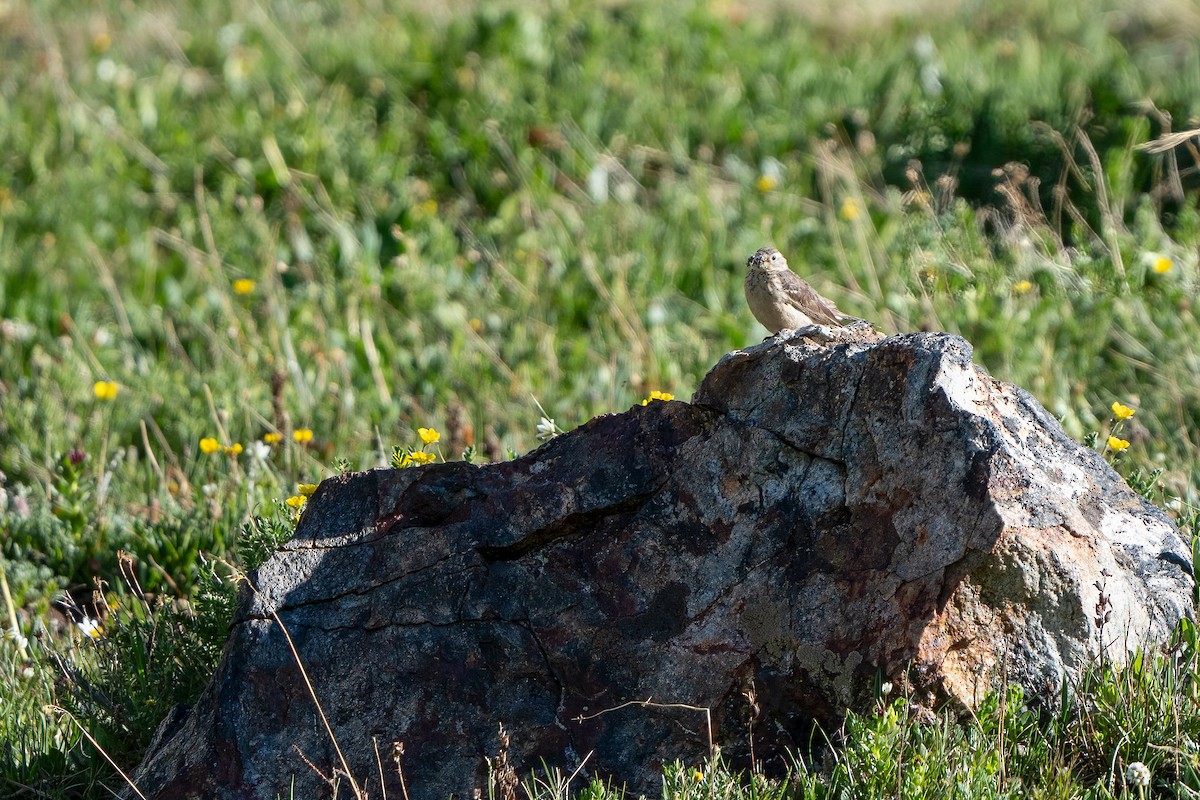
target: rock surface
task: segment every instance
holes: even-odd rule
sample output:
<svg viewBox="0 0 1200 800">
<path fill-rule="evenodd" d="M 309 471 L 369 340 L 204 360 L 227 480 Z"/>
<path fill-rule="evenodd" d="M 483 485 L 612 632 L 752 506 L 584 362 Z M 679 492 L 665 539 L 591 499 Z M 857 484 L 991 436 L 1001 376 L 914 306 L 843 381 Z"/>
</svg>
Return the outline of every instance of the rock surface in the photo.
<svg viewBox="0 0 1200 800">
<path fill-rule="evenodd" d="M 487 784 L 485 756 L 495 756 L 499 722 L 512 734 L 509 760 L 523 777 L 542 760 L 569 770 L 590 753 L 584 770 L 658 797 L 661 763 L 704 758 L 709 736 L 703 712 L 623 704 L 646 699 L 712 709 L 712 735 L 729 757 L 743 756 L 752 724 L 756 756 L 770 763 L 806 741 L 806 720 L 835 721 L 845 708 L 868 704 L 876 678 L 900 680 L 907 668 L 914 689 L 971 706 L 1001 677 L 1049 695 L 1102 652 L 1120 661 L 1128 649 L 1163 641 L 1191 607 L 1190 552 L 1164 515 L 1129 489 L 1097 454 L 1076 444 L 1031 396 L 973 367 L 968 343 L 945 333 L 886 337 L 856 329 L 780 338 L 728 356 L 708 375 L 691 403 L 661 402 L 598 418 L 512 462 L 478 466 L 456 463 L 337 476 L 320 485 L 291 540 L 251 577 L 259 592 L 244 591 L 220 668 L 196 706 L 166 721 L 135 779 L 148 798 L 276 798 L 330 796 L 329 788 L 304 759 L 331 776 L 340 763 L 273 612 L 288 629 L 352 772 L 373 798 L 381 796 L 375 746 L 379 745 L 389 796 L 403 796 L 387 753 L 392 740 L 404 742 L 407 789 L 414 800 L 467 797 Z"/>
</svg>

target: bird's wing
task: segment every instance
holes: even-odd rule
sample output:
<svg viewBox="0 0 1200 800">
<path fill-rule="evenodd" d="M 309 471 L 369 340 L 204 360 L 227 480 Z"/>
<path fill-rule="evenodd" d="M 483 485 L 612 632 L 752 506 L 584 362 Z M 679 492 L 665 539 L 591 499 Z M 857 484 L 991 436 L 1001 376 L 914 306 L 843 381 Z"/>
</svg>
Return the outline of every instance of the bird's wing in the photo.
<svg viewBox="0 0 1200 800">
<path fill-rule="evenodd" d="M 781 284 L 788 302 L 796 307 L 816 324 L 831 325 L 840 325 L 841 320 L 844 316 L 833 303 L 816 292 L 808 283 L 791 272 L 783 273 Z"/>
</svg>

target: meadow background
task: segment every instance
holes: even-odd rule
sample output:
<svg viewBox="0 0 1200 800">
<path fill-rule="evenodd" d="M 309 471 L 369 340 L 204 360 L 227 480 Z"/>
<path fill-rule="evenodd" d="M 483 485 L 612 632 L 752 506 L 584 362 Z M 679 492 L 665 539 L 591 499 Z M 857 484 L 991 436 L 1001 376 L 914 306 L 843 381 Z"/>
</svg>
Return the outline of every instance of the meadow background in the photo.
<svg viewBox="0 0 1200 800">
<path fill-rule="evenodd" d="M 152 3 L 0 0 L 0 629 L 0 795 L 104 798 L 123 784 L 100 750 L 131 770 L 169 706 L 195 698 L 220 653 L 233 594 L 228 569 L 254 567 L 289 533 L 308 486 L 337 471 L 389 464 L 398 448 L 486 462 L 532 449 L 544 416 L 560 431 L 663 391 L 685 400 L 721 354 L 763 338 L 741 298 L 745 258 L 771 242 L 824 294 L 888 332 L 947 329 L 971 340 L 978 364 L 1034 393 L 1075 437 L 1108 452 L 1118 469 L 1195 537 L 1200 399 L 1197 176 L 1200 117 L 1200 6 L 1187 1 L 1085 0 L 588 3 L 258 2 Z M 1027 709 L 1015 687 L 969 719 L 919 724 L 907 698 L 881 695 L 879 707 L 800 755 L 789 781 L 735 780 L 717 762 L 672 769 L 663 788 L 669 797 L 1069 797 L 1200 796 L 1200 725 L 1194 628 L 1184 627 L 1178 647 L 1119 671 L 1106 664 L 1057 709 Z M 533 794 L 605 796 L 607 790 L 543 776 Z M 1115 400 L 1137 410 L 1117 431 L 1127 450 L 1107 449 Z M 441 441 L 425 445 L 419 427 L 437 428 Z"/>
</svg>

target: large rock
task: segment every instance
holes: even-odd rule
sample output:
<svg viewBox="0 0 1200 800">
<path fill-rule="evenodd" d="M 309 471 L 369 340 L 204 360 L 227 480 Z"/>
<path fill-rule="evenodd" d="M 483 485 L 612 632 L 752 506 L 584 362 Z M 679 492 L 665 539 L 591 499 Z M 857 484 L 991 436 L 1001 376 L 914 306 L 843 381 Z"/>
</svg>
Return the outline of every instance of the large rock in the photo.
<svg viewBox="0 0 1200 800">
<path fill-rule="evenodd" d="M 522 772 L 546 762 L 569 769 L 590 752 L 586 773 L 610 776 L 654 797 L 663 761 L 703 759 L 710 735 L 702 712 L 625 703 L 646 699 L 712 709 L 712 735 L 728 756 L 744 755 L 751 723 L 757 758 L 778 761 L 785 748 L 805 745 L 808 720 L 835 721 L 845 708 L 869 703 L 874 681 L 909 676 L 913 688 L 971 707 L 999 679 L 1019 682 L 1044 697 L 1103 654 L 1122 661 L 1128 649 L 1163 641 L 1192 607 L 1189 550 L 1163 514 L 1129 489 L 1098 455 L 1072 441 L 1033 398 L 972 366 L 967 342 L 942 333 L 895 336 L 840 330 L 816 339 L 786 335 L 727 357 L 706 378 L 692 403 L 660 402 L 597 418 L 516 461 L 479 467 L 460 463 L 336 476 L 320 485 L 292 540 L 251 577 L 259 593 L 244 592 L 220 668 L 196 706 L 164 724 L 136 779 L 148 798 L 328 796 L 329 790 L 312 766 L 332 776 L 340 763 L 274 613 L 286 625 L 353 775 L 379 798 L 378 743 L 390 797 L 402 796 L 388 756 L 389 742 L 403 741 L 408 793 L 419 800 L 467 796 L 487 782 L 484 757 L 495 754 L 499 722 L 513 735 L 508 760 Z"/>
</svg>

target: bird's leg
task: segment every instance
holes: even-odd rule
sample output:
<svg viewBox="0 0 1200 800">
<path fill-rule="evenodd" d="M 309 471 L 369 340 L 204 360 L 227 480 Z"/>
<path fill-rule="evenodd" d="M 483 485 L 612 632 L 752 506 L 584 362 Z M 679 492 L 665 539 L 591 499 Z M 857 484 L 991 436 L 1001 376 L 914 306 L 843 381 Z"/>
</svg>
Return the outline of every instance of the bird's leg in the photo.
<svg viewBox="0 0 1200 800">
<path fill-rule="evenodd" d="M 818 324 L 810 324 L 793 329 L 785 328 L 765 338 L 764 342 L 768 340 L 783 342 L 798 338 L 805 338 L 829 341 L 832 337 L 832 332 L 829 327 Z"/>
<path fill-rule="evenodd" d="M 829 342 L 836 338 L 831 327 L 824 325 L 814 323 L 809 325 L 803 326 L 790 332 L 789 338 L 803 338 L 823 343 Z"/>
</svg>

